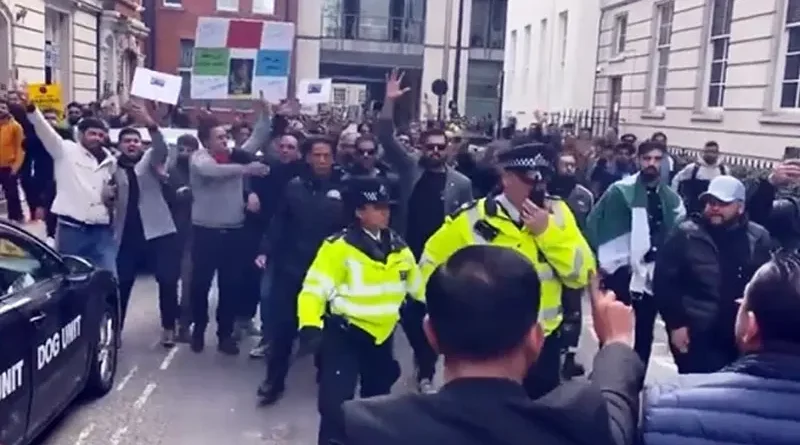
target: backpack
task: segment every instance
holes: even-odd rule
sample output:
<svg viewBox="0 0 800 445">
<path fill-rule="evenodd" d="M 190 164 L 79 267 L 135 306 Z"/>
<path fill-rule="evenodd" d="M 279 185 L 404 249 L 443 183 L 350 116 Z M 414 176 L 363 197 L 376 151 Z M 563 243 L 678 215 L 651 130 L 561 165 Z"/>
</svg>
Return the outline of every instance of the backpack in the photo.
<svg viewBox="0 0 800 445">
<path fill-rule="evenodd" d="M 690 178 L 691 180 L 695 180 L 697 176 L 697 174 L 701 166 L 701 165 L 696 163 L 692 171 L 692 173 Z M 720 175 L 728 175 L 727 170 L 725 166 L 723 165 L 719 165 Z"/>
</svg>

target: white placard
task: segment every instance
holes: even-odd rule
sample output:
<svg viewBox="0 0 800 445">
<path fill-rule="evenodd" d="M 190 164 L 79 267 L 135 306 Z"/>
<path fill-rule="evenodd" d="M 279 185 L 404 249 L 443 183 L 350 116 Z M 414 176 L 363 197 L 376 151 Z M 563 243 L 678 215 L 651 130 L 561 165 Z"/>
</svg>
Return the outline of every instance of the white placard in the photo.
<svg viewBox="0 0 800 445">
<path fill-rule="evenodd" d="M 198 22 L 195 40 L 195 47 L 204 48 L 225 48 L 228 36 L 229 20 L 225 18 L 209 17 L 199 17 Z"/>
<path fill-rule="evenodd" d="M 332 87 L 332 79 L 328 78 L 329 79 L 302 79 L 298 82 L 297 93 L 297 98 L 300 103 L 304 105 L 312 105 L 325 103 L 329 103 L 331 99 Z"/>
<path fill-rule="evenodd" d="M 173 105 L 177 105 L 181 90 L 182 84 L 182 79 L 180 76 L 158 72 L 144 68 L 137 67 L 133 78 L 130 95 L 145 99 Z"/>
</svg>

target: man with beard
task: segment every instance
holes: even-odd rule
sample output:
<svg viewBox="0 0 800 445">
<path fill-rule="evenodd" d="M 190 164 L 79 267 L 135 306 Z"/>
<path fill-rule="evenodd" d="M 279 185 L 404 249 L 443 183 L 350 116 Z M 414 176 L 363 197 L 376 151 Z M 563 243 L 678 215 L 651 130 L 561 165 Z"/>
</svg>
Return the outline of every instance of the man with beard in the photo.
<svg viewBox="0 0 800 445">
<path fill-rule="evenodd" d="M 343 180 L 346 181 L 353 179 L 370 178 L 379 178 L 388 191 L 391 198 L 390 205 L 392 212 L 396 212 L 398 203 L 398 197 L 399 193 L 397 176 L 390 170 L 389 166 L 379 160 L 378 143 L 374 136 L 370 135 L 365 135 L 359 137 L 355 142 L 354 160 L 343 176 Z M 391 218 L 391 226 L 395 231 L 399 223 L 398 218 Z"/>
<path fill-rule="evenodd" d="M 745 213 L 746 190 L 742 182 L 731 176 L 720 176 L 710 181 L 708 189 L 698 197 L 705 205 L 703 214 L 694 215 L 680 224 L 665 242 L 656 264 L 653 291 L 670 336 L 670 345 L 680 373 L 713 373 L 737 359 L 736 344 L 731 327 L 734 323 L 738 300 L 744 293 L 745 286 L 758 268 L 770 259 L 771 240 L 768 232 L 761 226 L 748 220 Z"/>
<path fill-rule="evenodd" d="M 0 181 L 8 207 L 8 219 L 21 223 L 24 219 L 18 186 L 18 174 L 24 162 L 25 154 L 23 147 L 25 136 L 22 125 L 11 115 L 9 101 L 0 98 Z"/>
<path fill-rule="evenodd" d="M 569 152 L 563 152 L 559 155 L 556 167 L 556 174 L 549 184 L 549 193 L 564 200 L 572 212 L 581 231 L 585 233 L 586 219 L 594 204 L 594 197 L 588 189 L 579 184 L 576 174 L 577 170 L 576 156 Z M 582 297 L 585 289 L 576 289 L 564 288 L 562 294 L 562 302 L 564 310 L 564 319 L 561 333 L 563 345 L 565 352 L 562 368 L 562 376 L 567 379 L 583 375 L 585 371 L 584 367 L 576 361 L 576 354 L 581 332 L 582 312 Z"/>
<path fill-rule="evenodd" d="M 647 140 L 638 147 L 638 159 L 641 171 L 634 175 L 615 182 L 599 200 L 587 218 L 586 234 L 596 251 L 600 270 L 605 286 L 615 292 L 620 301 L 633 305 L 636 316 L 635 349 L 645 365 L 649 362 L 652 347 L 653 331 L 657 310 L 653 295 L 652 281 L 657 254 L 667 236 L 686 212 L 679 196 L 661 180 L 660 170 L 665 152 L 665 145 Z"/>
<path fill-rule="evenodd" d="M 84 107 L 80 104 L 76 102 L 72 102 L 67 105 L 66 110 L 66 119 L 68 127 L 71 129 L 76 126 L 81 119 L 84 115 Z"/>
<path fill-rule="evenodd" d="M 119 167 L 114 176 L 117 192 L 115 203 L 113 224 L 115 239 L 119 248 L 117 259 L 121 306 L 120 331 L 123 327 L 134 282 L 141 267 L 151 255 L 154 261 L 162 329 L 161 342 L 166 347 L 173 347 L 175 340 L 175 330 L 178 317 L 178 304 L 177 285 L 180 269 L 180 251 L 175 234 L 176 227 L 162 189 L 163 182 L 166 178 L 165 168 L 169 151 L 156 123 L 141 103 L 132 103 L 127 107 L 133 119 L 147 129 L 151 136 L 152 148 L 144 150 L 139 130 L 128 127 L 120 131 L 118 142 L 119 155 L 118 160 Z"/>
<path fill-rule="evenodd" d="M 58 215 L 58 228 L 56 232 L 56 248 L 61 254 L 81 256 L 116 275 L 116 258 L 117 248 L 111 223 L 112 210 L 116 193 L 112 177 L 117 168 L 117 162 L 112 153 L 103 146 L 108 130 L 103 122 L 94 118 L 85 118 L 77 124 L 77 143 L 63 138 L 45 118 L 39 109 L 29 99 L 25 88 L 21 88 L 17 93 L 27 113 L 27 117 L 54 162 L 54 174 L 56 185 L 56 194 L 51 211 Z"/>
<path fill-rule="evenodd" d="M 429 237 L 441 226 L 446 216 L 473 199 L 471 180 L 447 165 L 448 153 L 448 141 L 444 130 L 428 129 L 420 137 L 420 157 L 411 154 L 396 140 L 393 119 L 395 102 L 411 89 L 401 87 L 402 77 L 395 69 L 387 79 L 385 99 L 380 118 L 376 126 L 378 138 L 385 151 L 385 159 L 398 174 L 400 201 L 396 218 L 398 231 L 408 244 L 417 259 L 421 258 L 423 249 Z M 428 392 L 433 390 L 432 382 L 437 358 L 424 336 L 421 326 L 421 315 L 412 301 L 404 310 L 401 322 L 415 354 L 417 384 L 420 391 Z"/>
<path fill-rule="evenodd" d="M 715 141 L 710 141 L 705 144 L 702 154 L 697 161 L 689 163 L 680 171 L 675 176 L 672 181 L 672 187 L 683 199 L 686 207 L 689 214 L 702 212 L 705 206 L 699 197 L 703 193 L 708 189 L 710 181 L 719 176 L 728 174 L 728 170 L 720 161 L 720 151 L 719 146 Z"/>
</svg>

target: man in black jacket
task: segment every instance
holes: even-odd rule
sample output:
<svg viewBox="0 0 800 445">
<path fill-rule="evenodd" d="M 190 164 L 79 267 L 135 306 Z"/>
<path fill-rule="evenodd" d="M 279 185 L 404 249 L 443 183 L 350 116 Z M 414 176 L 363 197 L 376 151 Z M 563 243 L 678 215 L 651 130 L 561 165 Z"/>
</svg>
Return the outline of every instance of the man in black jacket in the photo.
<svg viewBox="0 0 800 445">
<path fill-rule="evenodd" d="M 638 397 L 645 369 L 631 347 L 633 323 L 631 309 L 598 290 L 595 282 L 593 295 L 595 324 L 602 347 L 596 358 L 591 382 L 567 382 L 537 400 L 529 399 L 522 385 L 523 378 L 540 353 L 544 342 L 544 334 L 538 322 L 540 281 L 530 262 L 514 250 L 488 245 L 474 245 L 458 251 L 434 272 L 426 287 L 428 317 L 423 325 L 428 340 L 445 358 L 445 386 L 436 394 L 403 394 L 346 402 L 344 406 L 346 445 L 443 445 L 528 444 L 549 445 L 629 445 L 634 441 L 638 411 Z"/>
<path fill-rule="evenodd" d="M 770 259 L 771 244 L 769 234 L 763 227 L 748 220 L 744 213 L 745 187 L 739 180 L 731 176 L 719 176 L 710 182 L 708 190 L 699 196 L 705 205 L 704 213 L 683 221 L 664 243 L 657 259 L 654 275 L 654 296 L 669 333 L 672 352 L 680 373 L 708 373 L 717 371 L 733 362 L 739 356 L 732 328 L 738 307 L 736 301 L 742 297 L 746 284 L 758 268 Z"/>
<path fill-rule="evenodd" d="M 340 230 L 346 225 L 342 200 L 343 193 L 340 171 L 334 168 L 335 149 L 332 142 L 322 138 L 312 138 L 303 143 L 302 152 L 309 167 L 308 173 L 292 179 L 286 187 L 284 195 L 265 235 L 260 253 L 256 259 L 256 264 L 263 269 L 270 264 L 276 277 L 271 290 L 270 307 L 261 309 L 271 311 L 269 328 L 270 351 L 267 355 L 267 378 L 258 391 L 264 405 L 277 402 L 283 395 L 292 349 L 297 332 L 297 299 L 306 273 L 324 239 Z"/>
</svg>

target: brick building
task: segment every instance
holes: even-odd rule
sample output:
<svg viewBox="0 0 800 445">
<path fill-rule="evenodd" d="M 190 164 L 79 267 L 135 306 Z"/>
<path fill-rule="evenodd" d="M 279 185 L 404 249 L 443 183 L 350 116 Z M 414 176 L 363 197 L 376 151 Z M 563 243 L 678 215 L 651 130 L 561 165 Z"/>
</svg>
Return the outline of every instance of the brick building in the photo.
<svg viewBox="0 0 800 445">
<path fill-rule="evenodd" d="M 147 67 L 162 72 L 180 74 L 184 79 L 181 97 L 182 103 L 188 108 L 196 108 L 206 105 L 190 99 L 190 83 L 196 25 L 198 17 L 209 16 L 261 20 L 284 21 L 296 22 L 298 14 L 297 6 L 299 0 L 145 0 L 145 21 L 152 31 L 147 50 L 148 58 Z M 216 100 L 211 107 L 217 112 L 232 118 L 232 110 L 242 111 L 243 107 L 249 107 L 246 101 Z M 292 62 L 289 80 L 290 90 L 294 90 L 294 62 Z M 297 55 L 295 50 L 291 59 L 296 60 Z"/>
</svg>

